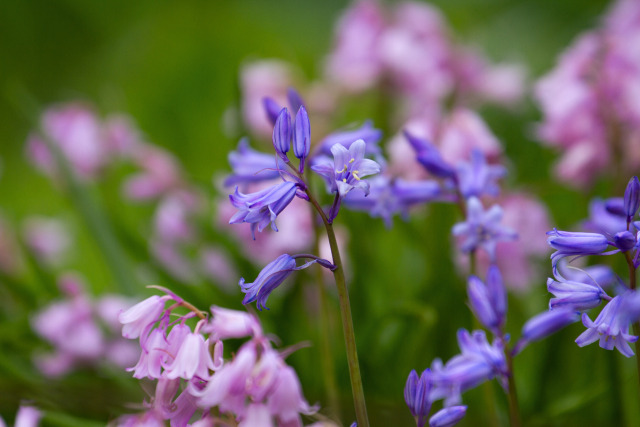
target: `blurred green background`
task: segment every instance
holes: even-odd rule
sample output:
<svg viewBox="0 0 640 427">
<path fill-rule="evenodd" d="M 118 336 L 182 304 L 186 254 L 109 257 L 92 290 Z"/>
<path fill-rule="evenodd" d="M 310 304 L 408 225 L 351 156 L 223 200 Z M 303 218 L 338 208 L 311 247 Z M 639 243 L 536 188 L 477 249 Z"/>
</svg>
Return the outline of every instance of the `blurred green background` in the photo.
<svg viewBox="0 0 640 427">
<path fill-rule="evenodd" d="M 36 0 L 0 2 L 0 211 L 15 224 L 27 214 L 59 215 L 77 224 L 78 251 L 70 266 L 85 274 L 95 293 L 115 290 L 109 270 L 68 199 L 26 162 L 23 145 L 32 124 L 19 109 L 21 94 L 28 93 L 43 105 L 77 99 L 89 101 L 101 112 L 127 112 L 151 141 L 170 150 L 180 159 L 190 178 L 215 197 L 211 177 L 228 170 L 226 155 L 238 142 L 224 134 L 222 120 L 225 111 L 239 104 L 238 69 L 246 59 L 278 58 L 300 67 L 308 81 L 319 76 L 322 62 L 332 46 L 334 23 L 348 2 L 333 0 L 319 2 L 242 0 L 236 1 L 123 1 Z M 457 221 L 454 207 L 438 205 L 404 223 L 397 219 L 391 232 L 365 214 L 345 212 L 341 220 L 352 230 L 349 254 L 353 266 L 351 292 L 365 388 L 374 426 L 413 424 L 401 394 L 408 371 L 425 369 L 436 356 L 445 360 L 457 353 L 455 330 L 473 325 L 465 302 L 464 281 L 452 265 L 449 229 Z M 592 345 L 580 350 L 573 342 L 582 327 L 575 326 L 526 350 L 517 360 L 516 372 L 523 413 L 528 425 L 619 425 L 639 419 L 635 386 L 634 361 Z M 551 69 L 560 51 L 580 32 L 596 25 L 608 2 L 600 0 L 445 0 L 430 2 L 442 10 L 459 42 L 482 49 L 492 60 L 519 61 L 527 65 L 532 79 Z M 42 381 L 30 363 L 29 353 L 41 345 L 28 327 L 28 314 L 39 307 L 8 308 L 4 302 L 0 326 L 0 414 L 10 421 L 21 399 L 30 399 L 50 412 L 44 423 L 61 425 L 102 423 L 124 411 L 126 402 L 140 403 L 143 395 L 137 382 L 124 373 L 84 370 L 57 381 Z M 588 195 L 621 195 L 612 177 L 599 182 L 589 194 L 580 194 L 555 183 L 548 172 L 555 153 L 533 142 L 531 127 L 540 115 L 529 101 L 512 112 L 486 107 L 481 113 L 505 147 L 510 160 L 508 186 L 529 189 L 547 203 L 558 227 L 568 227 L 586 215 Z M 316 340 L 316 326 L 304 307 L 304 274 L 270 299 L 271 311 L 259 313 L 266 329 L 280 337 L 284 345 Z M 93 192 L 112 220 L 117 212 L 125 226 L 143 239 L 147 209 L 126 207 L 118 197 L 119 180 L 114 176 Z M 291 355 L 309 402 L 324 401 L 316 345 Z M 536 284 L 528 295 L 510 300 L 510 328 L 516 338 L 525 319 L 547 307 L 548 295 L 543 282 Z M 202 309 L 214 304 L 240 309 L 241 294 L 228 295 L 210 287 L 186 288 L 167 279 L 166 285 L 183 289 Z M 353 418 L 340 329 L 335 327 L 334 347 L 345 423 Z M 465 425 L 483 425 L 487 413 L 481 388 L 464 395 L 470 407 Z M 57 294 L 46 279 L 32 271 L 25 286 L 37 297 L 34 304 L 41 306 Z M 352 109 L 348 121 L 366 119 L 371 111 Z M 257 268 L 240 262 L 242 276 L 255 277 Z M 135 259 L 136 245 L 123 241 L 128 257 Z M 504 411 L 506 403 L 494 383 L 498 404 Z M 550 264 L 543 260 L 539 267 L 550 274 Z M 4 280 L 1 286 L 17 286 Z"/>
</svg>

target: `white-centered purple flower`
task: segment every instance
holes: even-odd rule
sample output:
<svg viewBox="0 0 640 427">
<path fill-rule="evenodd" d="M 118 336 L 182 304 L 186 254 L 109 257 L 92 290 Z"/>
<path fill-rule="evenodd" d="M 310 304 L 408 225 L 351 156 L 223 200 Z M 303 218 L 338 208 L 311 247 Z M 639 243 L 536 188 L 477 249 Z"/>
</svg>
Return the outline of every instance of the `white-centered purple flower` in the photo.
<svg viewBox="0 0 640 427">
<path fill-rule="evenodd" d="M 489 210 L 485 212 L 479 199 L 472 197 L 467 200 L 467 212 L 466 221 L 455 225 L 452 230 L 453 235 L 464 238 L 462 245 L 461 250 L 466 253 L 473 251 L 481 247 L 485 249 L 493 261 L 495 257 L 495 249 L 497 242 L 505 240 L 514 240 L 518 237 L 516 232 L 500 224 L 503 214 L 501 207 L 497 205 L 492 206 Z"/>
<path fill-rule="evenodd" d="M 622 294 L 613 298 L 602 310 L 594 322 L 593 322 L 585 312 L 582 316 L 582 321 L 587 330 L 580 335 L 576 340 L 578 346 L 583 347 L 594 342 L 599 340 L 599 346 L 610 351 L 615 347 L 626 357 L 632 357 L 634 353 L 629 344 L 638 340 L 638 336 L 629 335 L 630 324 L 621 307 L 626 294 Z"/>
<path fill-rule="evenodd" d="M 230 224 L 245 222 L 251 224 L 252 237 L 255 239 L 255 229 L 261 232 L 269 223 L 274 231 L 278 231 L 275 222 L 277 217 L 289 204 L 295 196 L 298 188 L 298 184 L 286 181 L 255 193 L 245 194 L 240 193 L 237 187 L 235 193 L 229 196 L 232 205 L 239 210 L 229 221 Z"/>
<path fill-rule="evenodd" d="M 341 198 L 355 188 L 361 189 L 365 194 L 369 195 L 369 183 L 361 178 L 380 172 L 380 165 L 372 160 L 364 158 L 366 145 L 363 139 L 359 139 L 351 144 L 348 150 L 341 144 L 335 144 L 330 148 L 334 158 L 333 165 L 327 158 L 325 161 L 315 164 L 311 168 L 323 177 L 330 188 L 330 192 L 337 192 Z"/>
<path fill-rule="evenodd" d="M 429 397 L 432 384 L 430 379 L 431 373 L 429 369 L 425 369 L 419 377 L 415 370 L 412 370 L 408 377 L 404 391 L 404 397 L 407 405 L 416 422 L 417 427 L 424 427 L 426 423 L 428 415 L 431 409 L 432 402 Z"/>
</svg>

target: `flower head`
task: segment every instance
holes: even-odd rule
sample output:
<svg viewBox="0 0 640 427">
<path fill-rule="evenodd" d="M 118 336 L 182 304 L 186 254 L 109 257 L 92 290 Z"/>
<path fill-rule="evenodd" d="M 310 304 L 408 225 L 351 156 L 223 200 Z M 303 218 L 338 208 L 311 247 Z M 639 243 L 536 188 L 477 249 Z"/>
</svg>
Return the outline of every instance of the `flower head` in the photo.
<svg viewBox="0 0 640 427">
<path fill-rule="evenodd" d="M 330 188 L 331 192 L 337 192 L 341 198 L 355 188 L 361 189 L 365 194 L 369 194 L 369 183 L 361 179 L 367 176 L 380 172 L 380 165 L 372 160 L 364 158 L 366 145 L 363 139 L 359 139 L 351 144 L 348 150 L 341 144 L 335 144 L 330 148 L 334 158 L 333 166 L 328 160 L 312 166 L 312 170 L 323 176 Z"/>
<path fill-rule="evenodd" d="M 516 232 L 500 224 L 502 217 L 502 209 L 497 205 L 492 206 L 489 210 L 485 212 L 479 199 L 472 197 L 467 200 L 467 217 L 465 222 L 456 224 L 452 229 L 452 233 L 456 236 L 461 236 L 465 238 L 462 247 L 462 252 L 471 252 L 482 246 L 486 250 L 492 260 L 495 258 L 495 248 L 498 241 L 505 240 L 513 240 L 517 238 Z"/>
<path fill-rule="evenodd" d="M 223 185 L 228 186 L 276 179 L 280 176 L 278 171 L 286 167 L 281 159 L 275 159 L 273 155 L 259 152 L 251 148 L 247 139 L 243 138 L 239 143 L 237 149 L 229 153 L 228 158 L 229 163 L 232 169 L 232 174 L 226 178 Z"/>
<path fill-rule="evenodd" d="M 600 286 L 594 283 L 584 283 L 573 281 L 559 281 L 549 278 L 547 281 L 547 290 L 556 296 L 550 300 L 549 305 L 550 310 L 559 307 L 568 307 L 576 311 L 580 311 L 599 306 L 603 297 L 607 296 Z"/>
<path fill-rule="evenodd" d="M 444 408 L 439 411 L 432 416 L 429 420 L 429 427 L 449 427 L 453 426 L 459 422 L 466 414 L 467 406 L 460 405 L 456 406 L 452 406 Z"/>
<path fill-rule="evenodd" d="M 431 389 L 430 374 L 430 370 L 426 369 L 419 378 L 415 370 L 412 370 L 407 380 L 404 391 L 405 401 L 416 421 L 417 427 L 423 427 L 426 422 L 426 418 L 430 411 L 432 403 L 429 398 L 429 394 Z"/>
<path fill-rule="evenodd" d="M 560 308 L 541 313 L 533 317 L 526 322 L 522 329 L 522 334 L 520 339 L 514 347 L 512 351 L 513 355 L 517 354 L 531 342 L 537 341 L 545 338 L 564 328 L 570 324 L 577 322 L 579 318 L 578 314 L 571 308 Z"/>
<path fill-rule="evenodd" d="M 245 194 L 239 193 L 237 186 L 235 193 L 229 196 L 232 204 L 239 210 L 229 221 L 230 224 L 245 222 L 250 223 L 253 238 L 255 239 L 255 229 L 261 232 L 270 223 L 273 230 L 278 231 L 275 222 L 277 215 L 281 213 L 289 204 L 295 196 L 298 187 L 296 183 L 287 181 L 260 191 L 255 193 Z"/>
<path fill-rule="evenodd" d="M 610 351 L 615 347 L 626 357 L 631 357 L 635 354 L 628 343 L 638 341 L 638 336 L 629 335 L 629 328 L 630 324 L 621 307 L 626 294 L 622 294 L 615 297 L 606 305 L 598 316 L 593 322 L 585 312 L 582 316 L 582 321 L 587 330 L 576 339 L 576 343 L 581 347 L 585 346 L 599 340 L 599 346 Z"/>
</svg>

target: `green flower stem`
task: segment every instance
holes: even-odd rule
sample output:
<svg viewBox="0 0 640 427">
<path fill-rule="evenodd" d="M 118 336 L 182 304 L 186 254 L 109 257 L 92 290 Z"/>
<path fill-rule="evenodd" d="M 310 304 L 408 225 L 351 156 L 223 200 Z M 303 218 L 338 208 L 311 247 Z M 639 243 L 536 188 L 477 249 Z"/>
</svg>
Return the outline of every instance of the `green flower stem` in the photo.
<svg viewBox="0 0 640 427">
<path fill-rule="evenodd" d="M 367 412 L 356 346 L 355 335 L 348 292 L 345 279 L 343 267 L 335 234 L 332 224 L 329 220 L 321 207 L 307 189 L 306 193 L 309 199 L 322 218 L 327 234 L 332 252 L 333 264 L 337 267 L 333 272 L 337 288 L 347 356 L 350 377 L 357 422 L 359 427 L 369 427 L 369 422 Z"/>
<path fill-rule="evenodd" d="M 67 188 L 69 196 L 73 204 L 84 220 L 90 233 L 95 239 L 99 247 L 120 291 L 125 294 L 132 294 L 137 288 L 129 263 L 105 215 L 87 189 L 78 182 L 67 160 L 54 142 L 40 126 L 39 120 L 41 108 L 29 93 L 23 90 L 15 93 L 12 99 L 17 107 L 31 123 L 33 127 L 38 127 L 40 135 L 54 157 L 63 181 Z"/>
<path fill-rule="evenodd" d="M 635 290 L 637 286 L 637 280 L 636 269 L 634 265 L 633 260 L 629 252 L 623 252 L 628 265 L 629 271 L 629 285 L 630 289 Z M 635 342 L 636 357 L 636 361 L 638 374 L 639 388 L 639 397 L 640 395 L 640 339 Z M 640 322 L 636 322 L 632 324 L 633 330 L 635 336 L 640 335 Z"/>
</svg>

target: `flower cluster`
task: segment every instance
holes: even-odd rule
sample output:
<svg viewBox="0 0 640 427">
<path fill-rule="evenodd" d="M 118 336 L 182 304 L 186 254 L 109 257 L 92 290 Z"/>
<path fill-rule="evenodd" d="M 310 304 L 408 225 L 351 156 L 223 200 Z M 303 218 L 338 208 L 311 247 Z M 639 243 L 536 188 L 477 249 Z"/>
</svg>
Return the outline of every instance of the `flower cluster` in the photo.
<svg viewBox="0 0 640 427">
<path fill-rule="evenodd" d="M 74 275 L 66 274 L 59 279 L 59 285 L 67 299 L 53 302 L 35 314 L 32 319 L 32 327 L 37 334 L 50 343 L 54 350 L 53 353 L 36 355 L 35 363 L 43 374 L 53 377 L 62 375 L 79 366 L 93 366 L 106 361 L 121 367 L 127 367 L 136 357 L 136 347 L 118 336 L 119 325 L 118 313 L 132 304 L 124 298 L 114 295 L 106 295 L 93 302 L 86 293 L 81 279 Z"/>
<path fill-rule="evenodd" d="M 631 322 L 637 319 L 634 309 L 636 283 L 635 279 L 636 271 L 640 263 L 638 259 L 640 255 L 638 239 L 640 228 L 640 222 L 635 221 L 640 203 L 639 195 L 640 183 L 637 177 L 633 177 L 629 182 L 623 198 L 610 199 L 602 204 L 606 209 L 592 211 L 592 216 L 587 223 L 595 232 L 568 232 L 555 229 L 549 232 L 548 244 L 556 251 L 551 256 L 554 275 L 555 279 L 548 278 L 547 289 L 554 295 L 549 304 L 550 312 L 541 314 L 540 319 L 546 320 L 547 327 L 563 324 L 580 312 L 583 325 L 587 328 L 575 341 L 581 348 L 598 340 L 601 347 L 610 350 L 616 348 L 624 355 L 631 358 L 634 354 L 629 344 L 639 339 L 629 333 Z M 625 256 L 631 276 L 628 287 L 620 283 L 614 290 L 618 295 L 610 297 L 603 288 L 613 273 L 606 267 L 589 268 L 596 274 L 592 274 L 586 270 L 567 278 L 562 269 L 562 259 L 568 257 L 579 257 L 591 255 L 610 255 L 619 253 Z M 606 304 L 594 322 L 586 311 L 599 306 L 605 300 Z M 630 231 L 635 227 L 635 233 Z M 609 247 L 615 248 L 607 251 Z"/>
<path fill-rule="evenodd" d="M 599 28 L 582 34 L 560 57 L 556 68 L 540 79 L 535 88 L 535 95 L 543 113 L 543 120 L 538 129 L 539 138 L 546 143 L 560 149 L 563 155 L 555 168 L 555 173 L 560 179 L 573 186 L 584 187 L 591 184 L 595 177 L 613 169 L 619 169 L 624 174 L 637 170 L 640 165 L 640 155 L 637 149 L 637 135 L 640 130 L 640 107 L 635 94 L 640 83 L 640 65 L 638 58 L 636 42 L 640 36 L 640 28 L 637 24 L 640 13 L 640 4 L 632 0 L 623 0 L 617 2 L 610 10 Z"/>
<path fill-rule="evenodd" d="M 300 414 L 313 414 L 318 408 L 309 405 L 303 397 L 298 378 L 294 370 L 285 363 L 286 352 L 277 351 L 263 332 L 258 320 L 254 315 L 213 306 L 211 320 L 173 293 L 168 292 L 162 296 L 154 295 L 121 313 L 119 319 L 122 324 L 122 335 L 126 338 L 140 340 L 141 352 L 138 363 L 129 369 L 135 378 L 157 380 L 155 394 L 145 405 L 148 409 L 145 413 L 122 417 L 119 425 L 137 425 L 143 419 L 154 425 L 161 425 L 162 420 L 169 420 L 172 426 L 183 426 L 196 419 L 193 425 L 212 426 L 229 417 L 242 426 L 269 425 L 302 425 Z M 224 360 L 224 339 L 247 339 L 231 360 Z M 186 322 L 196 316 L 200 318 L 193 330 Z M 180 315 L 175 312 L 180 307 L 190 308 L 188 314 Z"/>
</svg>

